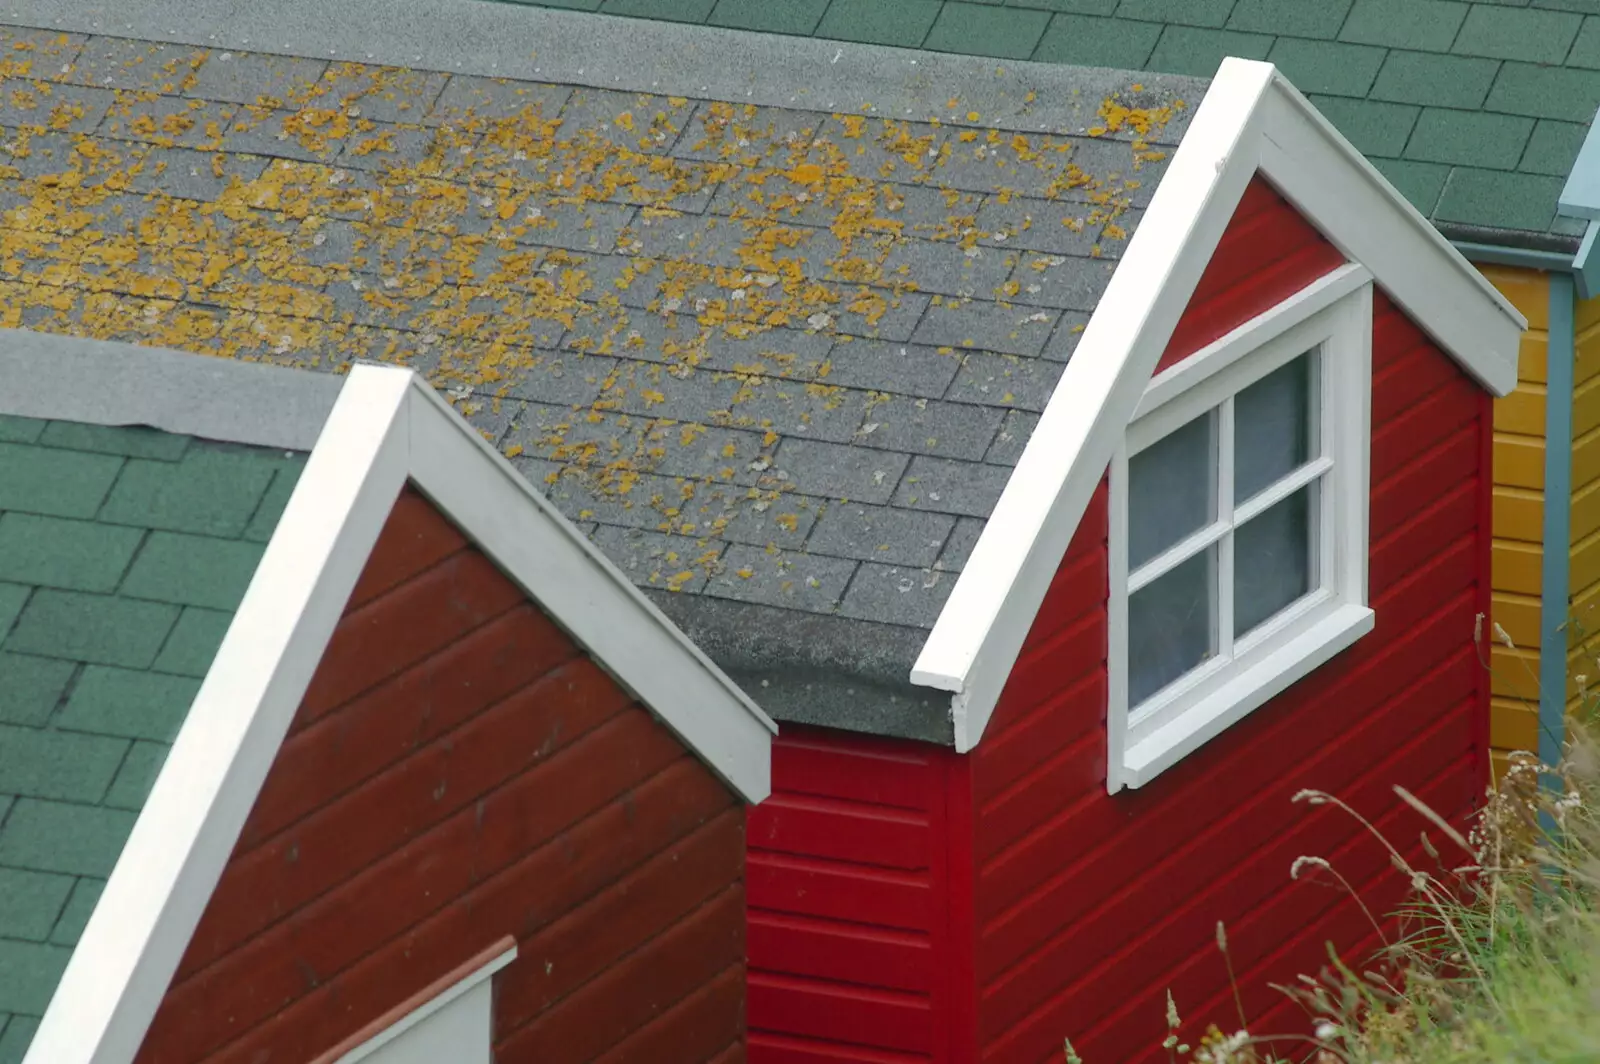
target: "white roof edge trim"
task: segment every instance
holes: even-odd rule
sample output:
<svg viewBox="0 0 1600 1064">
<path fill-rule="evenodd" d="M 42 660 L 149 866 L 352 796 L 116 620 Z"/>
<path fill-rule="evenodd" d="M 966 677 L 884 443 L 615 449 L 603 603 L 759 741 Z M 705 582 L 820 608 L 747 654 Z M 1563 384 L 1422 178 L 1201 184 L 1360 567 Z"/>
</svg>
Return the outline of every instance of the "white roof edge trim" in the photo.
<svg viewBox="0 0 1600 1064">
<path fill-rule="evenodd" d="M 1367 267 L 1401 307 L 1492 393 L 1504 396 L 1515 386 L 1517 353 L 1526 319 L 1269 63 L 1230 58 L 1223 62 L 1128 248 L 911 673 L 912 683 L 950 692 L 955 745 L 962 753 L 977 746 L 1058 565 L 1171 334 L 1247 183 L 1258 169 L 1349 258 Z"/>
<path fill-rule="evenodd" d="M 408 388 L 403 381 L 353 377 L 344 384 L 284 512 L 33 1039 L 24 1064 L 128 1064 L 134 1059 L 224 867 L 352 590 L 404 482 Z"/>
<path fill-rule="evenodd" d="M 1274 185 L 1351 260 L 1368 266 L 1385 292 L 1433 339 L 1497 397 L 1507 395 L 1516 385 L 1520 338 L 1528 323 L 1524 315 L 1452 244 L 1281 74 L 1274 74 L 1271 97 L 1265 102 L 1261 169 Z"/>
<path fill-rule="evenodd" d="M 412 375 L 410 476 L 416 485 L 616 678 L 752 805 L 770 794 L 770 741 L 778 726 L 607 558 L 422 378 Z M 373 372 L 411 372 L 387 367 L 357 367 Z"/>
<path fill-rule="evenodd" d="M 1271 65 L 1227 59 L 1219 69 L 1082 337 L 911 673 L 912 683 L 952 692 L 952 719 L 956 751 L 965 752 L 977 745 L 1062 556 L 1108 464 L 1114 446 L 1258 164 L 1258 111 L 1275 73 Z"/>
</svg>

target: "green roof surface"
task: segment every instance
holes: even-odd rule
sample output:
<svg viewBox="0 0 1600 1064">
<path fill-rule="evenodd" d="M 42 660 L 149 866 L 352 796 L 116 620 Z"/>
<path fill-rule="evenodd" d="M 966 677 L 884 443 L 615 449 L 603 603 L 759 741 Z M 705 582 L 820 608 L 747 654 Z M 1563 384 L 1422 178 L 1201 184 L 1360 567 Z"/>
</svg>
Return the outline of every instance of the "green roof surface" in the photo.
<svg viewBox="0 0 1600 1064">
<path fill-rule="evenodd" d="M 157 431 L 0 416 L 0 1064 L 20 1061 L 194 697 L 298 477 L 303 458 L 280 452 L 210 443 Z"/>
<path fill-rule="evenodd" d="M 1452 237 L 1533 247 L 1574 247 L 1582 223 L 1556 217 L 1556 201 L 1600 100 L 1600 0 L 981 0 L 532 0 L 545 6 L 994 57 L 1211 76 L 1225 55 L 1273 61 L 1412 202 Z"/>
</svg>

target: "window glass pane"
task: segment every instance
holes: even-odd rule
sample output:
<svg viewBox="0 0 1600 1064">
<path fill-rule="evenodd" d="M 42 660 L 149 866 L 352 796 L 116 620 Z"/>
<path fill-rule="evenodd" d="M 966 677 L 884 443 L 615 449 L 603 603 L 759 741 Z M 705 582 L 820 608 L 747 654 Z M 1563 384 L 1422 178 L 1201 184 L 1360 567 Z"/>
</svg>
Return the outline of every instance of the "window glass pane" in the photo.
<svg viewBox="0 0 1600 1064">
<path fill-rule="evenodd" d="M 1235 530 L 1235 635 L 1243 635 L 1311 591 L 1314 553 L 1312 493 L 1321 489 L 1318 481 L 1268 509 Z"/>
<path fill-rule="evenodd" d="M 1295 359 L 1237 394 L 1234 411 L 1235 467 L 1235 504 L 1244 502 L 1308 461 L 1312 456 L 1312 434 L 1311 397 L 1315 354 L 1306 354 Z"/>
<path fill-rule="evenodd" d="M 1216 519 L 1216 411 L 1212 411 L 1192 421 L 1129 459 L 1128 508 L 1129 565 L 1131 571 Z"/>
<path fill-rule="evenodd" d="M 1129 705 L 1135 707 L 1215 654 L 1216 570 L 1216 549 L 1215 545 L 1172 569 L 1130 596 L 1128 608 L 1129 653 Z"/>
</svg>

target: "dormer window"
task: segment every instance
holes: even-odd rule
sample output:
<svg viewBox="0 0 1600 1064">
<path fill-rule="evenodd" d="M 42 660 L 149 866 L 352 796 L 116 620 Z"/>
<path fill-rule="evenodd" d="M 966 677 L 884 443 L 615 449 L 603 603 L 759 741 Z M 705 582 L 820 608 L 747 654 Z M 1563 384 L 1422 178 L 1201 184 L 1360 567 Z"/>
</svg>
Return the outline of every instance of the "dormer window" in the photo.
<svg viewBox="0 0 1600 1064">
<path fill-rule="evenodd" d="M 1111 469 L 1111 790 L 1142 784 L 1357 639 L 1373 622 L 1366 604 L 1366 549 L 1372 288 L 1367 283 L 1327 305 L 1309 308 L 1293 300 L 1154 378 Z"/>
</svg>

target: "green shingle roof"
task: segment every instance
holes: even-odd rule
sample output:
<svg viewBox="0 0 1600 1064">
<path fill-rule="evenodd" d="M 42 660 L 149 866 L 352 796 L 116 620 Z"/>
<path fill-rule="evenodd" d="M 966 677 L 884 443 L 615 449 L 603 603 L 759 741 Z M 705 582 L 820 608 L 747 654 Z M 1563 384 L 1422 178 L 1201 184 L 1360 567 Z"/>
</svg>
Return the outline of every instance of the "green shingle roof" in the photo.
<svg viewBox="0 0 1600 1064">
<path fill-rule="evenodd" d="M 20 1061 L 264 549 L 302 466 L 300 455 L 207 442 L 156 431 L 0 416 L 0 1064 Z"/>
<path fill-rule="evenodd" d="M 531 0 L 546 6 L 997 57 L 1210 76 L 1226 54 L 1272 61 L 1429 217 L 1452 237 L 1533 247 L 1574 248 L 1583 225 L 1556 217 L 1556 201 L 1600 100 L 1600 0 L 977 0 Z"/>
</svg>

